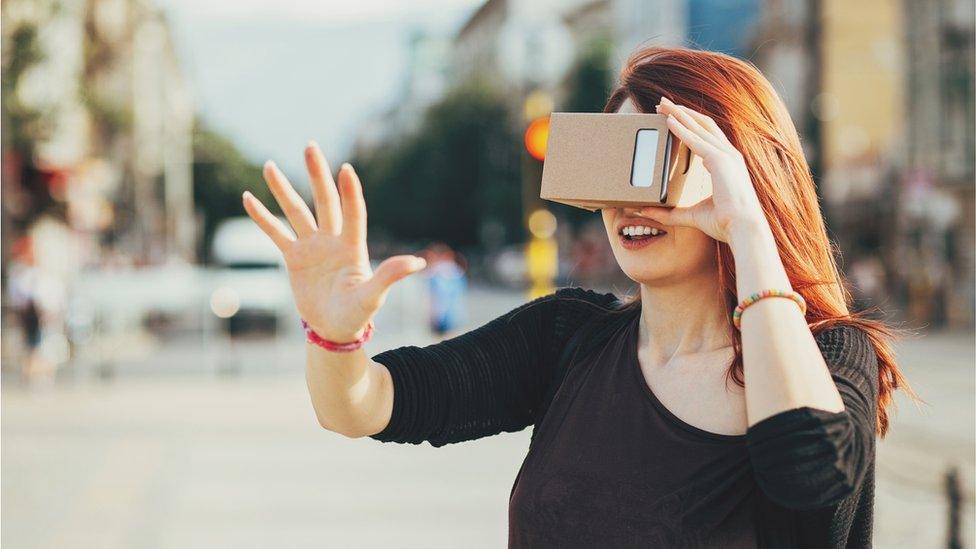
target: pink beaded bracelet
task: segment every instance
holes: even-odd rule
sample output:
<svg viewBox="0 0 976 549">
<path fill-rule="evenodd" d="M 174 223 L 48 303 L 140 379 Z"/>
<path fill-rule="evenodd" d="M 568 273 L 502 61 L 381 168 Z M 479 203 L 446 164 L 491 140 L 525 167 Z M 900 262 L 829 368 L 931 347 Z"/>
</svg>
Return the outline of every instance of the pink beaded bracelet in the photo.
<svg viewBox="0 0 976 549">
<path fill-rule="evenodd" d="M 362 336 L 358 339 L 354 341 L 345 343 L 338 343 L 327 340 L 323 338 L 312 329 L 306 321 L 302 318 L 301 323 L 306 336 L 306 340 L 311 343 L 330 351 L 341 352 L 349 352 L 361 348 L 371 337 L 373 330 L 373 322 L 368 323 Z"/>
<path fill-rule="evenodd" d="M 741 317 L 743 312 L 746 308 L 762 298 L 771 297 L 784 297 L 793 300 L 800 308 L 802 314 L 806 315 L 806 303 L 802 295 L 792 290 L 788 290 L 767 289 L 753 294 L 741 301 L 733 311 L 732 318 L 735 328 L 741 330 Z"/>
</svg>

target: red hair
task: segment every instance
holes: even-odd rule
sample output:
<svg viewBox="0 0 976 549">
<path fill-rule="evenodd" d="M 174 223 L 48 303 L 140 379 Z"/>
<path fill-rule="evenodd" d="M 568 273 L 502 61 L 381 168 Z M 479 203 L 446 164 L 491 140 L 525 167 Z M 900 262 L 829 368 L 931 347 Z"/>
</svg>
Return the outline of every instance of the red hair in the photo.
<svg viewBox="0 0 976 549">
<path fill-rule="evenodd" d="M 680 48 L 649 47 L 637 51 L 628 60 L 603 112 L 617 112 L 625 99 L 631 99 L 638 111 L 653 113 L 662 96 L 711 117 L 743 156 L 793 289 L 801 294 L 807 302 L 806 320 L 813 334 L 844 324 L 857 326 L 868 334 L 878 357 L 879 381 L 877 431 L 882 437 L 887 433 L 893 390 L 900 388 L 915 396 L 897 365 L 890 342 L 898 331 L 881 322 L 850 311 L 852 297 L 833 257 L 837 247 L 829 240 L 810 169 L 803 154 L 799 136 L 785 106 L 766 78 L 752 64 L 721 53 Z M 727 244 L 716 241 L 721 298 L 731 311 L 737 304 L 733 254 Z M 736 355 L 728 373 L 738 385 L 744 386 L 741 337 L 729 321 Z M 628 306 L 639 306 L 639 293 Z"/>
</svg>

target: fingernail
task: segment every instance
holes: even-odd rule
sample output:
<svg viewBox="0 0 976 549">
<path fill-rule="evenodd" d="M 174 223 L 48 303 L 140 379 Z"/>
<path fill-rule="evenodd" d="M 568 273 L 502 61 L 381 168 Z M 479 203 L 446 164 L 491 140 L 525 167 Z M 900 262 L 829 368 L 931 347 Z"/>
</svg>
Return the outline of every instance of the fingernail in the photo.
<svg viewBox="0 0 976 549">
<path fill-rule="evenodd" d="M 245 190 L 242 195 L 243 198 L 246 199 L 249 197 L 253 196 L 252 195 L 250 192 L 250 191 Z"/>
<path fill-rule="evenodd" d="M 309 148 L 318 148 L 318 144 L 313 140 L 309 140 L 307 146 Z"/>
<path fill-rule="evenodd" d="M 662 96 L 661 101 L 669 104 L 673 104 L 673 102 L 666 97 L 664 96 Z"/>
</svg>

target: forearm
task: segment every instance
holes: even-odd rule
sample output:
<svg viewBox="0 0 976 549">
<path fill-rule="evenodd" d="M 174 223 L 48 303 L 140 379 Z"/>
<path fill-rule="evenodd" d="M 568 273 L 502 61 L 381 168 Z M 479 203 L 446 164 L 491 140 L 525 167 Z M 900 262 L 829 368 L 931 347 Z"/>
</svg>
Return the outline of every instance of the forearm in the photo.
<svg viewBox="0 0 976 549">
<path fill-rule="evenodd" d="M 750 426 L 768 417 L 784 411 L 805 406 L 838 413 L 845 407 L 818 346 L 797 305 L 790 300 L 769 298 L 760 300 L 746 308 L 742 315 L 741 334 L 748 422 Z M 741 228 L 734 232 L 730 244 L 735 260 L 738 300 L 764 289 L 792 289 L 773 237 L 767 226 Z"/>
<path fill-rule="evenodd" d="M 322 427 L 350 437 L 366 436 L 380 431 L 389 420 L 392 410 L 392 395 L 393 391 L 390 375 L 385 366 L 370 359 L 363 348 L 350 352 L 332 352 L 312 344 L 307 344 L 306 380 L 313 407 L 317 418 Z"/>
</svg>

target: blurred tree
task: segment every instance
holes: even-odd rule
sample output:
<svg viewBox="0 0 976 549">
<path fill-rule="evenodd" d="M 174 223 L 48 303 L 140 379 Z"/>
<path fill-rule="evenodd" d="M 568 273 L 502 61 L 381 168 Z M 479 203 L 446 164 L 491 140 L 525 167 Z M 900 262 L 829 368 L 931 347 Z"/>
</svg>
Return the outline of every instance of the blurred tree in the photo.
<svg viewBox="0 0 976 549">
<path fill-rule="evenodd" d="M 244 190 L 248 190 L 271 208 L 275 203 L 268 187 L 261 183 L 261 167 L 245 158 L 230 140 L 197 122 L 193 135 L 193 189 L 194 203 L 203 221 L 203 233 L 199 241 L 198 257 L 204 262 L 209 261 L 212 235 L 219 222 L 228 218 L 246 215 L 241 198 Z"/>
<path fill-rule="evenodd" d="M 417 130 L 407 135 L 398 135 L 384 144 L 357 153 L 351 161 L 362 178 L 369 209 L 369 229 L 372 236 L 399 241 L 441 240 L 457 248 L 481 247 L 486 235 L 502 227 L 502 243 L 520 242 L 526 237 L 522 221 L 520 156 L 522 152 L 522 136 L 513 102 L 489 82 L 476 80 L 457 87 L 429 109 Z M 598 39 L 582 52 L 566 81 L 567 93 L 562 110 L 582 112 L 601 112 L 612 82 L 610 41 Z M 574 225 L 593 219 L 592 212 L 552 203 L 552 208 Z"/>
<path fill-rule="evenodd" d="M 10 33 L 9 41 L 4 44 L 3 62 L 2 97 L 4 119 L 4 136 L 5 146 L 13 148 L 22 153 L 29 153 L 32 149 L 40 113 L 24 106 L 17 93 L 21 77 L 30 67 L 44 58 L 38 42 L 37 26 L 28 24 L 22 24 Z"/>
<path fill-rule="evenodd" d="M 23 23 L 18 25 L 6 35 L 3 45 L 2 77 L 0 81 L 0 100 L 2 116 L 2 145 L 6 164 L 5 177 L 13 177 L 10 182 L 5 181 L 7 193 L 16 188 L 16 199 L 8 200 L 4 210 L 4 226 L 5 230 L 16 229 L 12 234 L 21 232 L 34 220 L 44 213 L 63 215 L 63 206 L 53 200 L 48 190 L 48 179 L 34 164 L 35 142 L 50 133 L 52 129 L 46 113 L 24 104 L 19 93 L 22 76 L 37 63 L 44 61 L 45 57 L 39 42 L 37 25 Z M 12 195 L 5 194 L 5 200 Z M 11 239 L 4 239 L 5 245 Z"/>
<path fill-rule="evenodd" d="M 428 110 L 418 130 L 413 134 L 397 137 L 390 143 L 359 154 L 352 161 L 363 180 L 368 207 L 371 233 L 390 240 L 407 241 L 439 240 L 457 248 L 481 247 L 483 234 L 487 226 L 504 227 L 504 242 L 513 242 L 522 239 L 520 198 L 519 157 L 521 143 L 512 123 L 511 109 L 507 99 L 486 82 L 472 82 L 454 90 Z"/>
<path fill-rule="evenodd" d="M 614 77 L 611 58 L 611 51 L 612 42 L 608 39 L 595 39 L 585 48 L 581 51 L 572 70 L 567 77 L 566 81 L 567 93 L 564 101 L 563 109 L 568 112 L 602 112 L 610 93 Z"/>
</svg>

